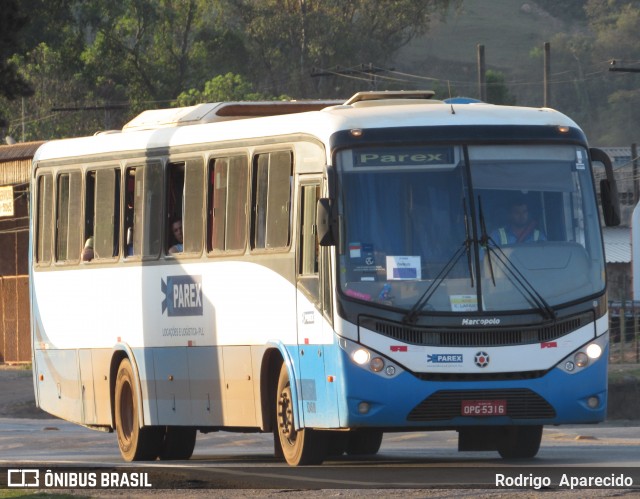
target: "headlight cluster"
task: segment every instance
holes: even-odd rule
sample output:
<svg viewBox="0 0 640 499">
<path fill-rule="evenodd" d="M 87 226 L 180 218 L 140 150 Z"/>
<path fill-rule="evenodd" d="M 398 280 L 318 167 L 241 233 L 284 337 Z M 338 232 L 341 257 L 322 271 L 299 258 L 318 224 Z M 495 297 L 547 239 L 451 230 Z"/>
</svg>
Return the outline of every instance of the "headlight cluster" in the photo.
<svg viewBox="0 0 640 499">
<path fill-rule="evenodd" d="M 608 336 L 606 333 L 594 341 L 585 345 L 562 361 L 559 366 L 567 372 L 572 373 L 577 372 L 581 369 L 586 367 L 601 357 L 603 352 L 603 348 L 607 341 Z"/>
<path fill-rule="evenodd" d="M 390 377 L 398 375 L 401 369 L 389 360 L 378 354 L 362 346 L 347 340 L 341 338 L 340 343 L 340 347 L 347 352 L 351 360 L 356 364 L 374 373 Z"/>
</svg>

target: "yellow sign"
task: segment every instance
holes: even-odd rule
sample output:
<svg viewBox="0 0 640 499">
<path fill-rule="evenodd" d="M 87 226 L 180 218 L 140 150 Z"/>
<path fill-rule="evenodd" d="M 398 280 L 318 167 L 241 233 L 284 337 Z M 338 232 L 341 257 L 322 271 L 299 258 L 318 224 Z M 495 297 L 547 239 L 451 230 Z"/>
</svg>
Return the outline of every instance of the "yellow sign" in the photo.
<svg viewBox="0 0 640 499">
<path fill-rule="evenodd" d="M 9 216 L 14 216 L 14 205 L 13 186 L 2 186 L 0 189 L 0 217 Z"/>
</svg>

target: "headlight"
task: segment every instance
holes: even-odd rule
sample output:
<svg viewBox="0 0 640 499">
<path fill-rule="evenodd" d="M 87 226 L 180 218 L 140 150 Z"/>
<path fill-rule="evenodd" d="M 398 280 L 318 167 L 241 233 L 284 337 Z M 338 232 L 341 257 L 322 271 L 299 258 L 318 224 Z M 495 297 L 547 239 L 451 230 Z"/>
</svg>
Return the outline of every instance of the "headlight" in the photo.
<svg viewBox="0 0 640 499">
<path fill-rule="evenodd" d="M 364 349 L 356 349 L 352 354 L 352 358 L 354 362 L 360 365 L 364 365 L 369 361 L 370 355 L 368 351 Z"/>
<path fill-rule="evenodd" d="M 591 365 L 595 364 L 603 356 L 609 340 L 609 334 L 605 333 L 579 348 L 559 362 L 557 367 L 563 369 L 565 372 L 574 374 L 582 371 L 582 369 L 587 368 Z"/>
<path fill-rule="evenodd" d="M 602 349 L 599 344 L 593 343 L 587 347 L 586 352 L 587 356 L 591 359 L 596 359 L 600 357 L 602 353 Z"/>
<path fill-rule="evenodd" d="M 368 348 L 344 338 L 340 338 L 338 344 L 341 349 L 347 354 L 350 361 L 362 368 L 370 372 L 383 377 L 387 379 L 396 377 L 403 372 L 403 369 L 390 359 L 386 358 L 383 354 L 369 349 Z"/>
</svg>

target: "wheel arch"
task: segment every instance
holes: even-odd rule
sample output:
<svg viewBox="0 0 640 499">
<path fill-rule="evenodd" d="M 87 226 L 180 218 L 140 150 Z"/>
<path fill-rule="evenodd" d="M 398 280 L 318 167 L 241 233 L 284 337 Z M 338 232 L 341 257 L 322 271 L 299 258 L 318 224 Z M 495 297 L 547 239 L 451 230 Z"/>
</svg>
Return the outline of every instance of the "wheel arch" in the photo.
<svg viewBox="0 0 640 499">
<path fill-rule="evenodd" d="M 278 382 L 281 366 L 286 365 L 291 385 L 294 410 L 294 419 L 297 429 L 301 427 L 300 416 L 297 378 L 293 362 L 289 353 L 285 346 L 282 342 L 269 342 L 262 358 L 260 374 L 260 398 L 262 418 L 261 427 L 262 431 L 272 431 L 274 422 L 274 407 Z"/>
<path fill-rule="evenodd" d="M 119 367 L 122 361 L 126 358 L 131 364 L 136 386 L 135 394 L 137 398 L 140 409 L 138 419 L 139 428 L 144 426 L 144 406 L 137 362 L 132 350 L 128 345 L 120 343 L 114 346 L 113 352 L 110 365 L 110 401 L 111 423 L 111 427 L 115 429 L 115 398 L 116 384 Z"/>
</svg>

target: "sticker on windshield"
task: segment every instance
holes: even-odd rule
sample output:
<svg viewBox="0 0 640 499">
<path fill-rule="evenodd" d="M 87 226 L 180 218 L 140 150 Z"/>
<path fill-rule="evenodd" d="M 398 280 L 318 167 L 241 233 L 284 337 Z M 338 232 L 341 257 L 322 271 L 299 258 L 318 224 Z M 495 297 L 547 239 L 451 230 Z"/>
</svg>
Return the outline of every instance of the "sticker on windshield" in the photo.
<svg viewBox="0 0 640 499">
<path fill-rule="evenodd" d="M 576 153 L 576 169 L 579 170 L 584 170 L 585 168 L 585 163 L 583 157 L 583 153 L 581 150 L 577 150 Z"/>
<path fill-rule="evenodd" d="M 386 256 L 387 276 L 387 280 L 417 280 L 421 279 L 421 256 Z"/>
<path fill-rule="evenodd" d="M 360 258 L 361 256 L 361 252 L 362 248 L 360 243 L 350 243 L 349 246 L 349 253 L 351 258 Z"/>
<path fill-rule="evenodd" d="M 451 310 L 455 312 L 474 312 L 478 310 L 477 303 L 477 295 L 450 295 Z"/>
</svg>

